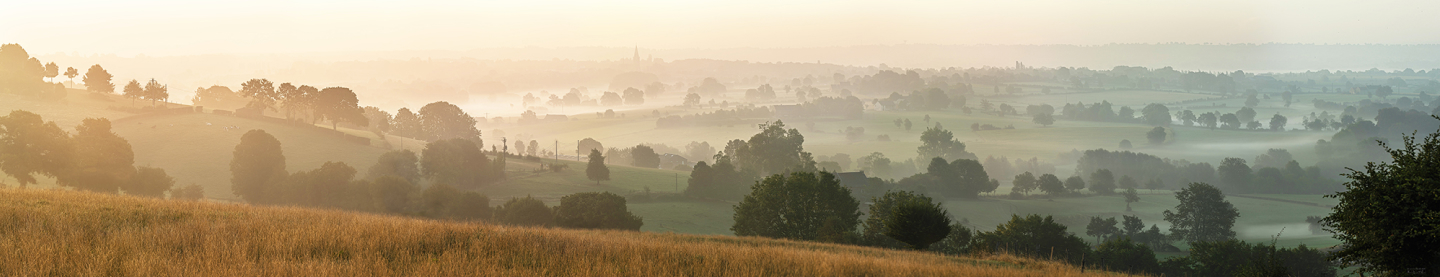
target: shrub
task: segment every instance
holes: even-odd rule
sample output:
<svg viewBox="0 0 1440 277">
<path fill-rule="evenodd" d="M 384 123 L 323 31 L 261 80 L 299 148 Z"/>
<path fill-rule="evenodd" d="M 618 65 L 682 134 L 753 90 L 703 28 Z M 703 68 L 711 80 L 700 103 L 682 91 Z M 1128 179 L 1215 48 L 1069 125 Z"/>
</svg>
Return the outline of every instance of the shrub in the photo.
<svg viewBox="0 0 1440 277">
<path fill-rule="evenodd" d="M 630 213 L 626 206 L 626 198 L 609 192 L 587 192 L 573 194 L 562 197 L 560 205 L 555 208 L 555 224 L 561 227 L 587 229 L 602 229 L 637 230 L 643 225 L 641 218 Z"/>
<path fill-rule="evenodd" d="M 926 249 L 929 245 L 945 238 L 951 230 L 949 226 L 951 222 L 948 213 L 937 203 L 915 199 L 899 203 L 894 209 L 891 216 L 886 222 L 886 227 L 885 235 L 908 244 L 914 249 Z"/>
<path fill-rule="evenodd" d="M 527 195 L 525 198 L 512 198 L 504 204 L 496 209 L 494 215 L 495 220 L 499 223 L 522 226 L 548 226 L 553 223 L 554 215 L 551 209 L 539 200 Z"/>
</svg>

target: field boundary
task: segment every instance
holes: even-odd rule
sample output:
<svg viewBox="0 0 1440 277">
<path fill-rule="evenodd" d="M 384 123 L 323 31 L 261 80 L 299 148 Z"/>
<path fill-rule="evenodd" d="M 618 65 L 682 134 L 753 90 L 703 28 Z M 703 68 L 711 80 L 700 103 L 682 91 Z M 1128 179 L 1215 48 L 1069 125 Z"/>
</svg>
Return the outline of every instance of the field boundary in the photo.
<svg viewBox="0 0 1440 277">
<path fill-rule="evenodd" d="M 1245 198 L 1283 202 L 1295 204 L 1306 205 L 1327 208 L 1334 208 L 1334 206 L 1326 205 L 1315 203 L 1299 201 L 1281 199 L 1265 197 L 1257 196 L 1252 196 L 1235 194 L 1230 196 Z"/>
</svg>

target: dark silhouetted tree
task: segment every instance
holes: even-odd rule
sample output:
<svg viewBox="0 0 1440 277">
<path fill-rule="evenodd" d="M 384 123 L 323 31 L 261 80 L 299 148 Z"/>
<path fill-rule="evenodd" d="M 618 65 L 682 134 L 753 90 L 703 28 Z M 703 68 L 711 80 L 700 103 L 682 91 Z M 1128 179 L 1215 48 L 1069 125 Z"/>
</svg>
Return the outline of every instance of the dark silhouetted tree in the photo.
<svg viewBox="0 0 1440 277">
<path fill-rule="evenodd" d="M 481 143 L 481 132 L 475 126 L 476 120 L 458 107 L 450 103 L 441 101 L 428 104 L 421 108 L 418 114 L 421 131 L 421 138 L 430 141 L 458 138 L 473 141 L 478 147 Z"/>
<path fill-rule="evenodd" d="M 168 86 L 159 84 L 155 79 L 151 79 L 145 86 L 143 91 L 140 95 L 140 98 L 152 101 L 152 106 L 158 101 L 163 101 L 168 100 L 169 95 L 168 90 Z"/>
<path fill-rule="evenodd" d="M 939 203 L 933 203 L 914 198 L 897 203 L 891 212 L 891 216 L 885 221 L 885 230 L 884 235 L 910 245 L 912 249 L 921 250 L 926 249 L 932 244 L 945 238 L 951 232 L 949 215 Z"/>
<path fill-rule="evenodd" d="M 975 236 L 972 246 L 982 251 L 991 252 L 1006 252 L 1013 255 L 1038 258 L 1043 257 L 1052 257 L 1077 265 L 1090 251 L 1089 246 L 1080 238 L 1068 232 L 1066 226 L 1055 222 L 1053 218 L 1048 216 L 1044 217 L 1032 214 L 1022 218 L 1017 215 L 1012 215 L 1012 219 L 1008 222 L 1000 225 L 992 232 L 981 232 Z"/>
<path fill-rule="evenodd" d="M 1098 243 L 1105 241 L 1114 236 L 1121 234 L 1121 230 L 1117 227 L 1118 222 L 1114 217 L 1108 218 L 1092 217 L 1086 228 L 1086 234 L 1090 236 L 1096 237 Z"/>
<path fill-rule="evenodd" d="M 1095 265 L 1108 270 L 1136 274 L 1156 273 L 1161 269 L 1153 251 L 1148 247 L 1142 244 L 1137 243 L 1128 238 L 1121 238 L 1102 243 L 1095 251 L 1096 256 L 1094 258 L 1099 262 Z"/>
<path fill-rule="evenodd" d="M 314 107 L 319 115 L 332 122 L 332 129 L 337 129 L 338 122 L 342 121 L 359 126 L 365 126 L 369 124 L 368 120 L 364 114 L 364 110 L 358 106 L 358 100 L 354 92 L 347 88 L 341 87 L 329 87 L 320 91 L 315 100 Z"/>
<path fill-rule="evenodd" d="M 1155 127 L 1147 133 L 1147 139 L 1151 145 L 1159 145 L 1164 143 L 1168 135 L 1166 129 L 1163 127 Z"/>
<path fill-rule="evenodd" d="M 1180 203 L 1174 212 L 1168 210 L 1164 211 L 1164 219 L 1172 224 L 1170 228 L 1171 236 L 1178 240 L 1184 240 L 1193 242 L 1218 241 L 1233 239 L 1236 233 L 1231 229 L 1239 215 L 1238 211 L 1234 206 L 1224 199 L 1224 195 L 1218 188 L 1204 183 L 1192 183 L 1175 194 Z"/>
<path fill-rule="evenodd" d="M 132 105 L 134 104 L 135 100 L 144 97 L 144 89 L 137 80 L 131 80 L 123 89 L 123 95 L 124 97 L 132 99 Z"/>
<path fill-rule="evenodd" d="M 1015 176 L 1012 181 L 1013 190 L 1022 193 L 1027 194 L 1038 187 L 1037 178 L 1031 173 L 1027 171 L 1027 172 L 1022 173 Z"/>
<path fill-rule="evenodd" d="M 1287 118 L 1277 113 L 1270 119 L 1269 124 L 1269 129 L 1273 131 L 1283 131 L 1286 124 L 1288 120 Z"/>
<path fill-rule="evenodd" d="M 1113 194 L 1116 187 L 1116 181 L 1112 172 L 1107 169 L 1100 169 L 1091 174 L 1088 184 L 1091 191 L 1099 194 L 1106 195 Z"/>
<path fill-rule="evenodd" d="M 112 81 L 113 76 L 106 71 L 104 68 L 97 64 L 89 68 L 82 80 L 85 84 L 87 90 L 93 93 L 114 93 L 114 85 Z"/>
<path fill-rule="evenodd" d="M 58 65 L 53 62 L 51 62 L 44 65 L 44 78 L 50 78 L 50 81 L 53 82 L 54 78 L 60 74 Z"/>
<path fill-rule="evenodd" d="M 36 174 L 59 178 L 62 183 L 68 178 L 69 168 L 73 164 L 74 147 L 68 134 L 61 129 L 52 121 L 44 121 L 41 116 L 24 110 L 13 110 L 6 116 L 0 117 L 0 170 L 18 181 L 21 187 L 36 183 Z"/>
<path fill-rule="evenodd" d="M 67 67 L 66 71 L 62 74 L 68 78 L 70 82 L 73 82 L 73 78 L 80 75 L 79 74 L 78 70 L 73 67 Z"/>
<path fill-rule="evenodd" d="M 731 228 L 737 236 L 755 236 L 801 240 L 841 242 L 847 234 L 852 234 L 859 223 L 859 203 L 852 195 L 849 189 L 840 185 L 838 180 L 831 173 L 802 171 L 785 174 L 772 175 L 755 184 L 742 201 L 735 205 L 734 224 Z"/>
<path fill-rule="evenodd" d="M 241 90 L 237 92 L 242 96 L 252 100 L 245 107 L 253 109 L 262 114 L 266 110 L 275 110 L 275 104 L 280 97 L 272 82 L 266 79 L 251 79 L 241 84 Z"/>
<path fill-rule="evenodd" d="M 1067 192 L 1065 185 L 1056 175 L 1050 174 L 1043 174 L 1037 181 L 1037 187 L 1044 192 L 1051 195 L 1060 195 Z"/>
<path fill-rule="evenodd" d="M 1348 266 L 1359 266 L 1361 271 L 1385 276 L 1410 274 L 1413 268 L 1427 268 L 1425 274 L 1431 276 L 1440 271 L 1435 265 L 1440 264 L 1440 252 L 1435 251 L 1440 245 L 1440 236 L 1435 235 L 1436 230 L 1440 230 L 1440 198 L 1433 197 L 1440 194 L 1440 171 L 1434 170 L 1440 167 L 1440 133 L 1431 133 L 1419 141 L 1408 135 L 1402 137 L 1402 148 L 1390 148 L 1389 144 L 1381 143 L 1393 161 L 1367 164 L 1363 170 L 1352 170 L 1344 176 L 1352 180 L 1343 184 L 1347 189 L 1327 196 L 1338 199 L 1340 203 L 1320 222 L 1335 232 L 1334 237 L 1343 242 L 1344 247 L 1333 253 L 1330 260 L 1341 262 Z"/>
<path fill-rule="evenodd" d="M 606 181 L 610 180 L 610 172 L 604 161 L 605 158 L 598 149 L 592 149 L 588 157 L 588 162 L 586 170 L 586 174 L 588 179 L 595 181 L 598 186 L 601 181 Z"/>
<path fill-rule="evenodd" d="M 1165 126 L 1170 125 L 1172 118 L 1168 108 L 1161 104 L 1152 103 L 1144 107 L 1141 111 L 1143 121 L 1148 124 L 1154 126 Z"/>
<path fill-rule="evenodd" d="M 1044 126 L 1052 125 L 1055 121 L 1053 115 L 1049 114 L 1037 114 L 1033 116 L 1032 122 Z"/>
<path fill-rule="evenodd" d="M 1082 177 L 1078 176 L 1071 176 L 1065 180 L 1065 188 L 1071 191 L 1077 192 L 1081 190 L 1086 188 L 1086 184 Z"/>
<path fill-rule="evenodd" d="M 262 130 L 257 129 L 249 131 L 242 135 L 240 143 L 234 148 L 232 161 L 230 161 L 232 192 L 248 202 L 260 204 L 269 204 L 276 203 L 281 199 L 275 194 L 279 191 L 277 187 L 287 175 L 285 158 L 281 149 L 281 143 L 271 135 Z"/>
<path fill-rule="evenodd" d="M 1133 203 L 1138 202 L 1140 199 L 1137 192 L 1136 192 L 1135 188 L 1128 188 L 1121 194 L 1125 198 L 1126 206 L 1126 212 L 1131 211 L 1131 207 L 1130 204 Z"/>
<path fill-rule="evenodd" d="M 111 122 L 104 118 L 86 118 L 76 128 L 77 132 L 74 137 L 76 153 L 72 170 L 68 178 L 63 178 L 61 184 L 86 190 L 110 193 L 116 193 L 120 186 L 127 183 L 136 171 L 134 164 L 134 153 L 128 141 L 120 137 L 111 131 Z"/>
<path fill-rule="evenodd" d="M 935 127 L 926 129 L 921 136 L 922 145 L 918 147 L 917 152 L 921 161 L 928 160 L 935 157 L 940 157 L 947 160 L 966 159 L 979 159 L 976 155 L 966 151 L 966 145 L 955 138 L 952 132 L 944 129 L 938 122 Z"/>
</svg>

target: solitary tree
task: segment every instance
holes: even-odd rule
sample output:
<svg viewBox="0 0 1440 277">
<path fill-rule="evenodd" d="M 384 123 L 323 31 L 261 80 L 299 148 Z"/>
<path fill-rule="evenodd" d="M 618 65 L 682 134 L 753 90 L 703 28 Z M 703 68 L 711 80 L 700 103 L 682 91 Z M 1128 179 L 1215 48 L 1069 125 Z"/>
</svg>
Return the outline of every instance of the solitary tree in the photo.
<svg viewBox="0 0 1440 277">
<path fill-rule="evenodd" d="M 1147 139 L 1151 145 L 1159 145 L 1164 143 L 1167 137 L 1167 133 L 1165 127 L 1155 127 L 1147 133 Z"/>
<path fill-rule="evenodd" d="M 140 96 L 141 98 L 152 101 L 152 107 L 157 100 L 163 101 L 168 99 L 169 96 L 168 91 L 168 86 L 159 84 L 155 79 L 151 79 L 145 86 L 143 92 Z"/>
<path fill-rule="evenodd" d="M 945 238 L 951 232 L 949 215 L 939 203 L 933 203 L 912 198 L 908 201 L 904 201 L 895 206 L 891 216 L 885 223 L 886 227 L 885 235 L 910 245 L 912 249 L 919 250 L 926 249 L 929 245 Z"/>
<path fill-rule="evenodd" d="M 1126 205 L 1126 212 L 1131 211 L 1131 207 L 1130 204 L 1133 203 L 1138 202 L 1140 199 L 1137 192 L 1134 188 L 1127 188 L 1123 195 L 1125 199 Z"/>
<path fill-rule="evenodd" d="M 1164 219 L 1172 224 L 1170 228 L 1171 236 L 1176 239 L 1195 242 L 1214 241 L 1233 239 L 1236 233 L 1231 229 L 1239 215 L 1238 211 L 1232 204 L 1225 200 L 1222 192 L 1213 186 L 1202 183 L 1192 183 L 1175 194 L 1180 203 L 1174 212 L 1168 210 L 1164 211 Z"/>
<path fill-rule="evenodd" d="M 1394 149 L 1382 142 L 1383 146 L 1394 161 L 1367 164 L 1363 170 L 1354 170 L 1344 175 L 1352 180 L 1344 184 L 1347 189 L 1325 197 L 1338 198 L 1339 204 L 1320 222 L 1335 232 L 1333 236 L 1345 246 L 1332 254 L 1331 259 L 1349 266 L 1359 266 L 1362 272 L 1374 273 L 1378 276 L 1403 275 L 1416 268 L 1427 268 L 1425 273 L 1431 276 L 1440 271 L 1436 266 L 1440 261 L 1440 236 L 1435 235 L 1440 226 L 1440 199 L 1434 196 L 1440 194 L 1440 171 L 1434 170 L 1440 167 L 1440 133 L 1431 133 L 1418 143 L 1412 135 L 1403 137 L 1403 148 Z"/>
<path fill-rule="evenodd" d="M 71 83 L 72 82 L 74 77 L 79 76 L 78 70 L 73 67 L 67 67 L 67 68 L 63 75 L 67 77 Z"/>
<path fill-rule="evenodd" d="M 1147 124 L 1155 126 L 1161 126 L 1170 125 L 1172 118 L 1168 108 L 1162 104 L 1152 103 L 1144 107 L 1141 111 L 1143 119 Z"/>
<path fill-rule="evenodd" d="M 1044 126 L 1052 125 L 1055 120 L 1052 114 L 1035 114 L 1033 117 L 1032 122 Z"/>
<path fill-rule="evenodd" d="M 560 227 L 586 229 L 609 229 L 638 231 L 643 224 L 642 218 L 634 215 L 627 209 L 625 197 L 608 192 L 586 192 L 567 195 L 561 198 L 560 205 L 555 208 L 555 224 Z"/>
<path fill-rule="evenodd" d="M 278 190 L 276 186 L 287 176 L 285 158 L 281 149 L 281 143 L 271 135 L 262 130 L 254 129 L 242 135 L 240 143 L 235 147 L 230 167 L 232 174 L 231 180 L 233 193 L 249 202 L 264 204 L 274 203 L 280 199 L 273 194 Z"/>
<path fill-rule="evenodd" d="M 586 174 L 589 179 L 597 182 L 597 186 L 602 181 L 606 181 L 610 180 L 610 172 L 604 161 L 605 158 L 598 149 L 592 149 L 588 157 L 589 159 L 586 170 Z"/>
<path fill-rule="evenodd" d="M 44 65 L 44 77 L 49 78 L 53 83 L 54 78 L 60 74 L 58 65 L 53 62 L 51 62 Z"/>
<path fill-rule="evenodd" d="M 137 80 L 131 80 L 123 89 L 123 95 L 124 97 L 132 99 L 132 106 L 134 105 L 134 101 L 144 96 L 144 89 Z"/>
</svg>

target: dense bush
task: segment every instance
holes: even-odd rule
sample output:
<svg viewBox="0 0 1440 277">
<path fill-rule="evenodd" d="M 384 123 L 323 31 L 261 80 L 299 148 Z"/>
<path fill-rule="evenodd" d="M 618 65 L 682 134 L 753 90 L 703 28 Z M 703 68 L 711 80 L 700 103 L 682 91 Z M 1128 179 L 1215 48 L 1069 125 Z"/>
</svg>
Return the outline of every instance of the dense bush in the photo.
<svg viewBox="0 0 1440 277">
<path fill-rule="evenodd" d="M 588 192 L 568 195 L 561 198 L 560 205 L 555 208 L 555 224 L 560 227 L 586 229 L 613 229 L 638 231 L 643 224 L 642 219 L 630 213 L 626 206 L 626 199 L 621 196 L 607 192 Z"/>
</svg>

